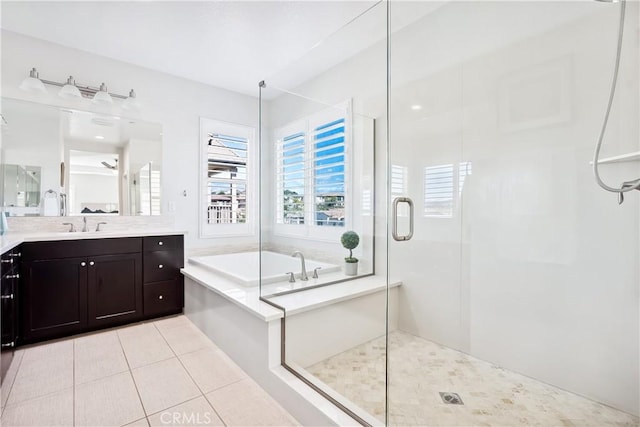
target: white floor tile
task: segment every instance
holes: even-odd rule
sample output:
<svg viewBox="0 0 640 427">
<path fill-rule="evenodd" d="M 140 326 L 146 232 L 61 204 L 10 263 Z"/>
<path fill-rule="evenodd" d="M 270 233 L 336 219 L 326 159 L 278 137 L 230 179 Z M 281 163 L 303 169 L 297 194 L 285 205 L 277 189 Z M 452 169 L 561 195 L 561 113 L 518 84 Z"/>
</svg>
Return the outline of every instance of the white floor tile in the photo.
<svg viewBox="0 0 640 427">
<path fill-rule="evenodd" d="M 124 426 L 122 427 L 149 427 L 149 423 L 147 419 L 148 418 L 142 418 Z"/>
<path fill-rule="evenodd" d="M 227 426 L 295 426 L 300 425 L 287 412 L 253 381 L 247 378 L 214 391 L 205 395 L 207 399 Z"/>
<path fill-rule="evenodd" d="M 154 323 L 161 332 L 177 327 L 186 326 L 194 326 L 188 319 L 185 315 L 179 315 L 178 316 L 174 316 L 155 321 Z"/>
<path fill-rule="evenodd" d="M 147 415 L 153 414 L 160 411 L 187 401 L 196 397 L 201 394 L 198 388 L 180 362 L 177 358 L 174 358 L 132 370 L 133 376 L 142 400 Z"/>
<path fill-rule="evenodd" d="M 117 331 L 128 362 L 132 369 L 174 357 L 174 354 L 152 322 L 131 327 Z"/>
<path fill-rule="evenodd" d="M 76 385 L 81 384 L 123 372 L 128 371 L 128 367 L 117 333 L 114 331 L 107 332 L 83 337 L 75 340 L 75 356 L 74 363 L 75 373 L 74 377 Z"/>
<path fill-rule="evenodd" d="M 50 344 L 45 344 L 25 349 L 24 355 L 15 379 L 13 387 L 7 401 L 7 406 L 66 389 L 73 386 L 73 342 L 69 340 Z"/>
<path fill-rule="evenodd" d="M 159 328 L 161 333 L 172 349 L 177 355 L 184 354 L 205 348 L 215 348 L 212 342 L 196 327 L 191 324 L 186 324 L 168 328 L 168 327 Z"/>
<path fill-rule="evenodd" d="M 149 421 L 151 427 L 174 426 L 224 426 L 224 424 L 208 402 L 203 396 L 201 396 L 182 404 L 172 407 L 155 414 L 148 417 Z"/>
<path fill-rule="evenodd" d="M 1 393 L 1 407 L 4 408 L 8 398 L 10 392 L 12 388 L 17 374 L 18 368 L 20 365 L 24 354 L 24 350 L 19 349 L 15 351 L 13 359 L 9 368 L 6 373 L 6 375 L 2 382 Z"/>
<path fill-rule="evenodd" d="M 120 426 L 143 418 L 145 415 L 133 381 L 130 373 L 126 372 L 95 381 L 76 386 L 75 407 L 75 417 L 76 425 L 83 426 L 104 426 L 115 425 Z"/>
<path fill-rule="evenodd" d="M 191 376 L 203 393 L 207 393 L 229 384 L 240 380 L 246 377 L 246 374 L 221 351 L 210 348 L 200 350 L 186 354 L 179 357 L 185 367 Z"/>
<path fill-rule="evenodd" d="M 41 397 L 22 402 L 15 405 L 9 405 L 5 408 L 0 425 L 8 427 L 28 426 L 49 427 L 59 426 L 66 427 L 73 425 L 73 388 L 69 389 Z"/>
</svg>

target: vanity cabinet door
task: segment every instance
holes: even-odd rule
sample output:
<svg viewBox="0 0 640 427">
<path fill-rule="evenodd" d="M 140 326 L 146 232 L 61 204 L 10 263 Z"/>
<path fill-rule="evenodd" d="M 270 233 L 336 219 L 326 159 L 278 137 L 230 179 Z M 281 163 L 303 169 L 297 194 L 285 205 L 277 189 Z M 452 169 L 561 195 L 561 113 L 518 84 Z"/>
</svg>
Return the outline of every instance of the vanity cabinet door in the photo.
<svg viewBox="0 0 640 427">
<path fill-rule="evenodd" d="M 86 258 L 69 258 L 65 259 L 31 261 L 22 263 L 23 294 L 21 296 L 23 300 L 22 327 L 22 337 L 26 342 L 72 334 L 79 332 L 86 328 L 87 322 L 87 272 L 88 266 Z"/>
<path fill-rule="evenodd" d="M 106 326 L 124 323 L 130 321 L 134 321 L 142 317 L 143 313 L 142 284 L 142 261 L 141 254 L 127 254 L 89 257 L 87 261 L 88 273 L 88 318 L 89 326 Z"/>
</svg>

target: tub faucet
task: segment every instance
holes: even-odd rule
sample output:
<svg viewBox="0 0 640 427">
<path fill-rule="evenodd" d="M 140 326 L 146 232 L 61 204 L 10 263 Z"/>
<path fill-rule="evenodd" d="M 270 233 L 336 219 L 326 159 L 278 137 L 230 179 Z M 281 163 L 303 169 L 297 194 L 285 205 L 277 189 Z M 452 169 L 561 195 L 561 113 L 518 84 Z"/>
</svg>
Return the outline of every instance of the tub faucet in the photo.
<svg viewBox="0 0 640 427">
<path fill-rule="evenodd" d="M 308 281 L 308 278 L 306 270 L 305 261 L 304 255 L 299 251 L 295 251 L 292 255 L 292 257 L 296 257 L 299 256 L 301 260 L 301 280 L 304 281 Z"/>
</svg>

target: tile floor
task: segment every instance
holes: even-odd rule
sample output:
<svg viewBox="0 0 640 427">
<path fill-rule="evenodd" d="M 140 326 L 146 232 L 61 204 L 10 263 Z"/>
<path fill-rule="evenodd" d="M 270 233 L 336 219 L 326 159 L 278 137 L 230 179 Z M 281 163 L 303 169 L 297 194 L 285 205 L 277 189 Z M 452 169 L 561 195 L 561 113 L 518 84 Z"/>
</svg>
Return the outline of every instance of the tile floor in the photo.
<svg viewBox="0 0 640 427">
<path fill-rule="evenodd" d="M 390 335 L 389 363 L 390 367 L 389 415 L 390 425 L 405 426 L 560 426 L 564 427 L 573 426 L 639 426 L 638 418 L 623 412 L 504 369 L 426 340 L 403 332 L 395 332 Z M 383 337 L 351 349 L 307 368 L 307 371 L 379 419 L 384 420 L 385 341 Z M 443 403 L 439 395 L 441 391 L 458 393 L 465 405 L 448 405 Z"/>
<path fill-rule="evenodd" d="M 2 389 L 2 426 L 173 426 L 177 425 L 218 426 L 292 426 L 299 424 L 203 334 L 183 315 L 18 349 Z"/>
</svg>

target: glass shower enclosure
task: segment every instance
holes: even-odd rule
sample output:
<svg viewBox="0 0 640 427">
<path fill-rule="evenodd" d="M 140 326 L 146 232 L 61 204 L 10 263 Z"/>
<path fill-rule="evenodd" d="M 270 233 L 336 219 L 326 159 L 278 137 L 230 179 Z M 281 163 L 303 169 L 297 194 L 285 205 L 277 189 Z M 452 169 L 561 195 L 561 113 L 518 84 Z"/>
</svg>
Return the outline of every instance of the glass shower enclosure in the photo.
<svg viewBox="0 0 640 427">
<path fill-rule="evenodd" d="M 299 60 L 261 84 L 261 298 L 284 311 L 282 360 L 288 369 L 363 425 L 638 425 L 639 403 L 640 192 L 629 192 L 620 205 L 616 194 L 604 192 L 594 181 L 591 162 L 608 99 L 616 52 L 621 4 L 591 1 L 559 2 L 400 2 L 371 3 L 354 19 Z M 602 179 L 615 185 L 640 177 L 639 3 L 627 2 L 618 85 L 600 159 Z M 345 231 L 356 231 L 361 239 L 352 256 L 360 259 L 358 276 L 346 276 L 345 257 L 351 256 L 339 239 Z M 284 254 L 295 262 L 272 283 L 265 272 L 273 263 L 270 253 Z M 302 257 L 309 277 L 303 281 Z"/>
</svg>

